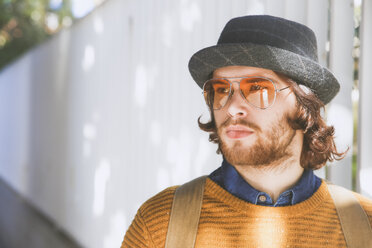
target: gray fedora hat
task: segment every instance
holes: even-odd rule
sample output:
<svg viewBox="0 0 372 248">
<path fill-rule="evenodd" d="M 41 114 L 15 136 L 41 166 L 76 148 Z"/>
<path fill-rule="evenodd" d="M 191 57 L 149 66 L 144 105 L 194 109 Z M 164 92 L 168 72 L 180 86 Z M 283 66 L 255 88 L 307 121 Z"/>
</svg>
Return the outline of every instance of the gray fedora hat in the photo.
<svg viewBox="0 0 372 248">
<path fill-rule="evenodd" d="M 265 15 L 256 15 L 252 16 L 245 16 L 232 19 L 225 26 L 216 45 L 202 49 L 194 54 L 189 61 L 189 70 L 196 83 L 202 88 L 205 81 L 211 78 L 213 71 L 217 68 L 234 65 L 239 65 L 257 67 L 268 69 L 281 73 L 306 86 L 311 89 L 320 100 L 325 104 L 331 101 L 336 94 L 338 93 L 340 86 L 336 78 L 329 70 L 318 63 L 317 48 L 316 38 L 314 32 L 306 26 L 298 23 L 281 18 Z"/>
</svg>

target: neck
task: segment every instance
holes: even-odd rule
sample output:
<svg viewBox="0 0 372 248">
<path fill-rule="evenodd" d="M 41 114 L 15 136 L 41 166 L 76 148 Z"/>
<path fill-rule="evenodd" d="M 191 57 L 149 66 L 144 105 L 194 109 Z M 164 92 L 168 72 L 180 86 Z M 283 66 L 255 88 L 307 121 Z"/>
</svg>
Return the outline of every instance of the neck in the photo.
<svg viewBox="0 0 372 248">
<path fill-rule="evenodd" d="M 287 161 L 275 167 L 271 167 L 243 166 L 234 166 L 241 176 L 253 187 L 258 190 L 266 193 L 270 195 L 274 202 L 276 202 L 280 194 L 289 189 L 293 187 L 299 180 L 303 173 L 304 169 L 297 163 L 291 160 L 287 160 Z"/>
<path fill-rule="evenodd" d="M 292 143 L 288 146 L 290 156 L 274 161 L 270 164 L 260 165 L 233 165 L 242 177 L 253 187 L 258 190 L 269 194 L 275 203 L 276 202 L 280 194 L 294 186 L 300 179 L 304 171 L 303 167 L 300 164 L 301 149 L 303 140 L 301 135 L 297 134 Z"/>
</svg>

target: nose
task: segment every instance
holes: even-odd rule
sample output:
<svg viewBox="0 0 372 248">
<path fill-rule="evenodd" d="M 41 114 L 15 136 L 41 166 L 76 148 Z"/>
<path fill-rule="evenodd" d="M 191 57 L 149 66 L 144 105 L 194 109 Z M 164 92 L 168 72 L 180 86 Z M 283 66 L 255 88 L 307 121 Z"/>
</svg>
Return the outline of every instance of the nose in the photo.
<svg viewBox="0 0 372 248">
<path fill-rule="evenodd" d="M 241 93 L 239 88 L 239 84 L 234 82 L 232 85 L 233 93 L 226 107 L 227 107 L 227 111 L 231 117 L 245 117 L 247 114 L 248 108 L 248 104 Z"/>
</svg>

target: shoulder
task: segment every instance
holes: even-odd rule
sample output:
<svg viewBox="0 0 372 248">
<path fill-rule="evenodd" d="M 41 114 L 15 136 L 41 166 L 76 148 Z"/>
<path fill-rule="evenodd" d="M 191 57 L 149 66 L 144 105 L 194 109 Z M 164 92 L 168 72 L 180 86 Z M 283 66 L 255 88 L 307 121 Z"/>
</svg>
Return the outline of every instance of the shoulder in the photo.
<svg viewBox="0 0 372 248">
<path fill-rule="evenodd" d="M 164 247 L 165 239 L 169 218 L 169 213 L 172 205 L 173 197 L 176 187 L 171 187 L 164 190 L 152 197 L 144 203 L 142 205 L 138 210 L 136 215 L 126 233 L 122 244 L 122 248 L 130 248 L 157 247 Z"/>
<path fill-rule="evenodd" d="M 363 209 L 367 216 L 372 226 L 372 200 L 358 193 L 352 191 L 343 187 L 336 185 L 332 185 L 335 186 L 337 187 L 335 188 L 339 188 L 343 190 L 344 191 L 338 191 L 339 196 L 341 194 L 342 196 L 340 197 L 347 197 L 343 194 L 347 191 L 357 199 L 360 205 Z M 332 184 L 330 185 L 328 185 L 328 190 L 329 189 Z M 347 193 L 346 195 L 348 195 Z"/>
<path fill-rule="evenodd" d="M 163 214 L 169 215 L 171 210 L 174 196 L 176 190 L 181 186 L 174 186 L 165 189 L 145 202 L 140 208 L 140 212 L 143 218 L 155 215 L 153 213 L 165 215 Z M 195 189 L 200 189 L 203 184 L 204 186 L 207 176 L 201 176 L 190 181 L 182 185 L 178 193 L 182 196 L 189 195 L 193 195 Z"/>
<path fill-rule="evenodd" d="M 160 192 L 143 203 L 139 210 L 140 213 L 142 218 L 146 221 L 150 217 L 155 215 L 160 217 L 162 215 L 168 215 L 171 209 L 174 195 L 175 191 L 178 187 L 179 186 L 174 186 L 167 188 Z"/>
<path fill-rule="evenodd" d="M 366 213 L 369 218 L 371 225 L 372 223 L 372 200 L 358 193 L 353 192 L 354 195 L 358 200 L 360 204 Z"/>
<path fill-rule="evenodd" d="M 372 199 L 368 198 L 367 197 L 355 192 L 353 192 L 354 195 L 358 200 L 361 204 L 362 205 L 368 208 L 372 208 Z"/>
</svg>

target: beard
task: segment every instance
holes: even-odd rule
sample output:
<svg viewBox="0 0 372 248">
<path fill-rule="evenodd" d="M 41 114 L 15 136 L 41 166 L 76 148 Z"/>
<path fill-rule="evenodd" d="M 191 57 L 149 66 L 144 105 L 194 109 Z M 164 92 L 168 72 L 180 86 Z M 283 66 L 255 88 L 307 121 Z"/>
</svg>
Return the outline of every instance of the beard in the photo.
<svg viewBox="0 0 372 248">
<path fill-rule="evenodd" d="M 263 167 L 272 165 L 272 163 L 281 161 L 292 156 L 292 152 L 288 148 L 296 134 L 296 130 L 291 127 L 289 117 L 284 116 L 276 123 L 275 123 L 264 132 L 259 126 L 243 119 L 231 120 L 233 119 L 228 119 L 217 128 L 217 136 L 218 134 L 220 148 L 223 155 L 230 164 L 239 166 L 244 165 L 259 167 Z M 234 141 L 232 145 L 224 141 L 222 138 L 222 128 L 232 124 L 238 124 L 246 126 L 254 130 L 257 138 L 254 144 L 250 145 L 249 147 L 245 147 L 242 141 L 238 140 Z"/>
</svg>

